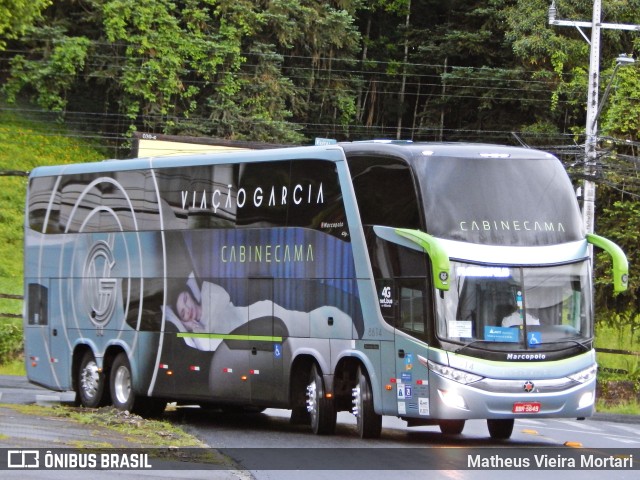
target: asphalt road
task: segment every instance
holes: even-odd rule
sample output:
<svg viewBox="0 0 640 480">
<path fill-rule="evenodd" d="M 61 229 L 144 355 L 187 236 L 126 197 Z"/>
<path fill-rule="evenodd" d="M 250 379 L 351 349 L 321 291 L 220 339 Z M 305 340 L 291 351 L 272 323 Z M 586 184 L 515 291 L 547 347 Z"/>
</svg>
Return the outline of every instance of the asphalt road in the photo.
<svg viewBox="0 0 640 480">
<path fill-rule="evenodd" d="M 543 478 L 568 480 L 589 478 L 593 472 L 576 471 L 457 471 L 450 469 L 451 461 L 447 456 L 466 448 L 566 448 L 566 444 L 581 445 L 587 452 L 610 447 L 634 449 L 638 453 L 636 463 L 640 460 L 640 417 L 599 415 L 582 422 L 569 419 L 548 420 L 544 419 L 518 420 L 511 440 L 497 443 L 489 440 L 484 421 L 470 421 L 461 437 L 447 437 L 440 434 L 436 426 L 408 430 L 399 419 L 385 417 L 383 435 L 380 440 L 366 442 L 356 437 L 352 415 L 340 413 L 337 435 L 329 437 L 311 435 L 306 426 L 290 425 L 288 421 L 289 411 L 268 409 L 264 414 L 240 416 L 211 415 L 194 408 L 185 408 L 165 414 L 165 418 L 181 426 L 214 449 L 228 453 L 248 470 L 180 470 L 167 462 L 166 470 L 128 471 L 124 478 L 182 478 L 282 480 L 297 479 L 343 478 L 373 480 L 399 477 L 403 480 L 421 479 L 490 480 L 508 479 L 516 475 L 524 475 L 531 479 Z M 103 440 L 122 448 L 138 447 L 124 440 L 118 445 L 110 432 L 64 420 L 27 416 L 12 408 L 0 406 L 0 448 L 54 448 L 64 446 L 94 445 Z M 29 384 L 24 377 L 0 376 L 0 404 L 26 404 L 37 403 L 48 405 L 73 402 L 75 395 L 71 392 L 52 392 Z M 275 468 L 272 446 L 292 450 L 292 462 L 282 470 Z M 46 479 L 84 479 L 86 473 L 74 471 L 46 471 Z M 43 471 L 5 471 L 0 472 L 3 478 L 43 478 Z M 435 470 L 412 470 L 411 466 L 424 455 L 442 468 Z M 639 470 L 606 472 L 607 480 L 636 479 Z M 334 449 L 340 461 L 326 467 L 340 470 L 324 470 L 318 462 L 332 462 L 325 449 Z M 91 479 L 112 479 L 114 471 L 91 471 Z M 349 467 L 352 458 L 356 460 L 357 470 Z M 305 462 L 314 467 L 304 469 Z M 388 466 L 397 465 L 397 472 Z M 365 469 L 370 464 L 375 470 Z"/>
<path fill-rule="evenodd" d="M 38 404 L 48 406 L 63 404 L 73 404 L 75 397 L 74 392 L 52 392 L 30 384 L 24 377 L 12 376 L 0 376 L 0 456 L 9 455 L 9 452 L 40 450 L 41 458 L 46 451 L 59 452 L 78 450 L 86 453 L 97 446 L 109 445 L 121 453 L 141 446 L 125 438 L 115 436 L 112 430 L 78 423 L 64 418 L 27 415 L 14 406 L 22 404 Z M 97 470 L 85 471 L 63 470 L 50 470 L 2 469 L 11 463 L 8 458 L 0 458 L 0 478 L 7 479 L 85 480 L 89 475 L 92 480 L 113 480 L 116 474 L 127 480 L 178 479 L 237 480 L 248 480 L 252 478 L 249 472 L 236 468 L 225 470 L 198 469 L 199 465 L 191 465 L 185 470 L 185 463 L 172 459 L 151 462 L 154 470 Z M 229 458 L 229 465 L 233 465 L 233 461 Z"/>
</svg>

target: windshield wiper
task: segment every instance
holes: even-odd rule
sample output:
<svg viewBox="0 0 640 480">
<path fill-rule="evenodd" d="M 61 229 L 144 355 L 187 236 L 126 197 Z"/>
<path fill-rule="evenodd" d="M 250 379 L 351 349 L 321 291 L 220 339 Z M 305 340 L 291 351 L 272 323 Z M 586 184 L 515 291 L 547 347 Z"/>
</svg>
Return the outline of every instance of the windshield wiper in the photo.
<svg viewBox="0 0 640 480">
<path fill-rule="evenodd" d="M 568 339 L 566 340 L 550 342 L 543 342 L 539 343 L 534 347 L 529 346 L 528 350 L 536 350 L 538 346 L 547 345 L 552 345 L 566 343 L 572 343 L 578 346 L 584 351 L 588 351 L 591 349 L 584 344 L 574 340 Z M 476 339 L 461 346 L 454 351 L 456 354 L 468 348 L 470 348 L 476 344 L 497 343 L 503 344 L 503 342 L 495 342 L 486 340 Z M 486 348 L 482 350 L 490 350 Z"/>
<path fill-rule="evenodd" d="M 480 343 L 497 343 L 492 341 L 477 339 L 463 345 L 454 351 L 454 353 L 459 353 L 475 344 Z"/>
<path fill-rule="evenodd" d="M 569 339 L 565 339 L 567 340 L 561 340 L 549 342 L 544 342 L 538 343 L 533 346 L 529 345 L 529 349 L 531 350 L 535 350 L 538 346 L 543 345 L 553 345 L 565 343 L 572 343 L 576 345 L 585 351 L 589 351 L 591 349 L 582 343 L 575 340 Z"/>
</svg>

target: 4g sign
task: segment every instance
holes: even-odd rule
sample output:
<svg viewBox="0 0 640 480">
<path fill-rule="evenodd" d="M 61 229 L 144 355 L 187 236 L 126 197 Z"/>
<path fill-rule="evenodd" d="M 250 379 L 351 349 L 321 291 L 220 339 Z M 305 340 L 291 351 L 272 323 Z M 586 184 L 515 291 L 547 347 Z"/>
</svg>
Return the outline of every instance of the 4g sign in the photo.
<svg viewBox="0 0 640 480">
<path fill-rule="evenodd" d="M 383 286 L 379 294 L 379 303 L 382 310 L 386 309 L 390 309 L 393 307 L 394 301 L 392 297 L 392 286 Z"/>
</svg>

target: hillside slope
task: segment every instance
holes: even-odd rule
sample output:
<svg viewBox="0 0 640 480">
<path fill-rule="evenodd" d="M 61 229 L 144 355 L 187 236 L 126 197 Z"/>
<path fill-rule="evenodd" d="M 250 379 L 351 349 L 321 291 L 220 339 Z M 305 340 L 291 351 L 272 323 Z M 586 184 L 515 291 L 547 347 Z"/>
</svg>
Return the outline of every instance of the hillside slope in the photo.
<svg viewBox="0 0 640 480">
<path fill-rule="evenodd" d="M 59 124 L 50 125 L 28 121 L 16 114 L 0 111 L 0 172 L 14 171 L 27 172 L 37 166 L 86 162 L 103 159 L 106 155 L 69 134 L 61 132 Z M 23 176 L 8 176 L 4 173 L 0 178 L 0 259 L 0 293 L 22 294 L 23 254 L 23 220 L 27 178 Z M 0 308 L 1 312 L 7 308 Z"/>
</svg>

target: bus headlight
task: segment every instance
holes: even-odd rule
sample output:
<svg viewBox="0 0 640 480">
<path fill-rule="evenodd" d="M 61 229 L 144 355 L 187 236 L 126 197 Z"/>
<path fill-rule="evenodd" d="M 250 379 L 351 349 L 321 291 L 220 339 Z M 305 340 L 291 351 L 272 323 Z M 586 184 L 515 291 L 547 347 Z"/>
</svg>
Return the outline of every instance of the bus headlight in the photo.
<svg viewBox="0 0 640 480">
<path fill-rule="evenodd" d="M 428 359 L 428 366 L 430 370 L 439 375 L 450 380 L 466 385 L 481 380 L 483 377 L 464 371 L 436 363 Z"/>
<path fill-rule="evenodd" d="M 580 383 L 585 383 L 595 378 L 597 373 L 597 364 L 594 364 L 588 368 L 576 373 L 572 375 L 568 375 L 568 378 Z"/>
</svg>

